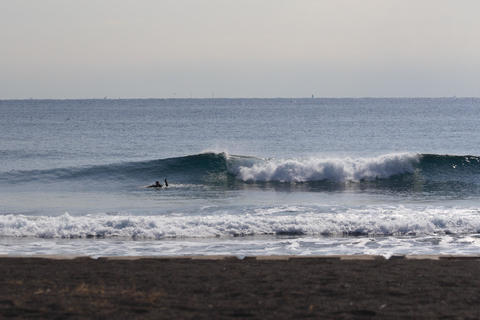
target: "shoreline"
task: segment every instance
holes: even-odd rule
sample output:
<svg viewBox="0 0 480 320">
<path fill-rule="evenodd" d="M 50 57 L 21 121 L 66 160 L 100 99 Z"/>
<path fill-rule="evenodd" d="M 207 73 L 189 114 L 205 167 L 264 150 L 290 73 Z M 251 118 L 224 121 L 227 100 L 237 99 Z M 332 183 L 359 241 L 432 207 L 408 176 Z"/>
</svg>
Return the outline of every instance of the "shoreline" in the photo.
<svg viewBox="0 0 480 320">
<path fill-rule="evenodd" d="M 5 276 L 0 279 L 0 317 L 29 318 L 35 317 L 48 318 L 190 318 L 287 318 L 310 317 L 357 319 L 362 318 L 480 318 L 480 255 L 468 256 L 442 255 L 415 255 L 385 257 L 372 255 L 296 256 L 253 256 L 240 259 L 233 256 L 157 256 L 153 257 L 119 256 L 92 258 L 84 256 L 0 256 L 0 272 Z"/>
<path fill-rule="evenodd" d="M 310 259 L 343 260 L 480 260 L 480 254 L 476 255 L 466 254 L 439 254 L 435 255 L 431 254 L 397 255 L 393 255 L 386 257 L 382 255 L 364 254 L 359 254 L 319 255 L 257 255 L 249 256 L 223 255 L 145 255 L 123 256 L 117 255 L 92 257 L 87 255 L 38 254 L 30 255 L 18 255 L 0 254 L 0 261 L 4 259 L 36 259 L 59 260 L 91 259 L 92 260 L 118 260 L 116 261 L 126 260 L 130 261 L 147 259 L 156 260 L 215 260 L 219 261 L 224 260 L 244 260 L 277 261 L 281 260 L 285 261 L 301 259 L 302 260 Z"/>
</svg>

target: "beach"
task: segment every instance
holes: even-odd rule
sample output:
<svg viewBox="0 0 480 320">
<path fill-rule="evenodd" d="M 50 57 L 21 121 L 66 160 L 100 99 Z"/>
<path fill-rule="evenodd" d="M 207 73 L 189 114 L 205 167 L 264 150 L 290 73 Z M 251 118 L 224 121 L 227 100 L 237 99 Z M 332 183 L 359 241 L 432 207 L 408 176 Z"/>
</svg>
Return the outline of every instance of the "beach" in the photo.
<svg viewBox="0 0 480 320">
<path fill-rule="evenodd" d="M 480 88 L 476 80 L 480 78 L 480 1 L 401 1 L 397 0 L 339 1 L 193 1 L 73 1 L 52 0 L 46 1 L 2 1 L 0 7 L 1 41 L 0 86 L 0 319 L 480 319 Z"/>
<path fill-rule="evenodd" d="M 0 105 L 2 138 L 0 150 L 0 318 L 149 319 L 220 319 L 224 318 L 287 319 L 307 317 L 333 319 L 379 318 L 383 319 L 480 318 L 480 232 L 480 158 L 477 151 L 480 137 L 473 128 L 479 127 L 480 98 L 398 98 L 280 99 L 185 99 L 1 100 Z M 167 177 L 169 188 L 144 188 Z M 457 111 L 453 122 L 451 110 Z"/>
<path fill-rule="evenodd" d="M 152 318 L 210 318 L 337 318 L 345 319 L 368 318 L 452 318 L 459 319 L 480 317 L 480 257 L 470 256 L 394 256 L 389 259 L 378 256 L 359 255 L 355 256 L 266 256 L 238 258 L 229 256 L 157 257 L 119 257 L 99 258 L 58 256 L 44 257 L 13 257 L 3 256 L 0 260 L 1 283 L 0 288 L 0 318 Z"/>
</svg>

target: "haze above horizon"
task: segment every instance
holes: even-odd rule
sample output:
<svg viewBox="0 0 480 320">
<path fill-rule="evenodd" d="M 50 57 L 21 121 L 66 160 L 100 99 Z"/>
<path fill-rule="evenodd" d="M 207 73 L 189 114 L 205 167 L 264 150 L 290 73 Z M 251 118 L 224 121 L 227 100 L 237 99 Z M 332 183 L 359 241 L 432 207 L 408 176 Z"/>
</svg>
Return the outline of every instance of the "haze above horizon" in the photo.
<svg viewBox="0 0 480 320">
<path fill-rule="evenodd" d="M 363 1 L 345 0 L 326 1 L 254 0 L 235 1 L 231 0 L 152 0 L 130 1 L 125 0 L 81 1 L 47 0 L 43 1 L 16 0 L 0 2 L 0 35 L 2 54 L 0 61 L 0 99 L 43 98 L 136 98 L 285 97 L 385 97 L 419 97 L 480 96 L 480 89 L 476 83 L 480 75 L 480 22 L 477 18 L 480 2 L 469 0 L 458 2 L 442 0 L 399 1 L 367 0 Z"/>
</svg>

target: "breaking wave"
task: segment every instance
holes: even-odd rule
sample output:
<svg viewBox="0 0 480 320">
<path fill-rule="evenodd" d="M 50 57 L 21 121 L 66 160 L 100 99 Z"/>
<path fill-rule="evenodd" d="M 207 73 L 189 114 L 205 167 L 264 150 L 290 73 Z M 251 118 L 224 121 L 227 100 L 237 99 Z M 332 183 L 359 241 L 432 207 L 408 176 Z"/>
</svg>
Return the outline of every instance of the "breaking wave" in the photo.
<svg viewBox="0 0 480 320">
<path fill-rule="evenodd" d="M 448 181 L 458 181 L 468 183 L 478 183 L 480 172 L 480 158 L 475 156 L 463 156 L 407 153 L 391 154 L 367 158 L 310 158 L 288 159 L 263 159 L 247 156 L 229 155 L 225 153 L 203 153 L 188 156 L 146 161 L 121 163 L 86 167 L 60 168 L 47 170 L 15 171 L 0 173 L 0 182 L 12 183 L 33 182 L 31 181 L 49 182 L 83 180 L 102 181 L 126 181 L 149 182 L 166 177 L 178 183 L 191 184 L 216 184 L 228 181 L 232 182 L 261 183 L 269 182 L 278 183 L 297 183 L 327 181 L 334 182 L 346 182 L 350 181 L 359 182 L 415 176 L 417 180 Z"/>
<path fill-rule="evenodd" d="M 374 158 L 344 159 L 323 159 L 313 158 L 301 160 L 294 159 L 282 160 L 273 160 L 256 163 L 251 166 L 241 166 L 237 168 L 237 176 L 244 181 L 262 181 L 297 182 L 320 181 L 327 180 L 336 182 L 370 180 L 368 179 L 384 179 L 396 175 L 409 173 L 413 173 L 420 157 L 415 154 L 390 154 Z"/>
<path fill-rule="evenodd" d="M 66 214 L 59 216 L 0 215 L 0 234 L 4 237 L 67 238 L 118 238 L 141 239 L 190 238 L 233 237 L 238 236 L 279 235 L 356 236 L 402 236 L 475 234 L 480 232 L 480 212 L 478 208 L 410 208 L 399 206 L 391 207 L 340 208 L 324 210 L 320 208 L 296 207 L 284 207 L 260 208 L 240 214 L 234 214 L 226 212 L 199 216 L 183 215 L 162 215 L 152 216 L 110 215 L 104 214 L 77 216 Z"/>
</svg>

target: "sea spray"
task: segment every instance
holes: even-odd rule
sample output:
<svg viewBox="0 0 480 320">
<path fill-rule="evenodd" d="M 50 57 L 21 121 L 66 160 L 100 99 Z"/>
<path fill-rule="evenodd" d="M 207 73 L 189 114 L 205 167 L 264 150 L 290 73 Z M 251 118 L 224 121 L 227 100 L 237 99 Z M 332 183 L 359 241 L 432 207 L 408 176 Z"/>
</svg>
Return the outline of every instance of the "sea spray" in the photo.
<svg viewBox="0 0 480 320">
<path fill-rule="evenodd" d="M 263 181 L 296 182 L 319 181 L 327 180 L 336 182 L 368 180 L 375 179 L 384 179 L 396 175 L 414 172 L 416 166 L 419 162 L 419 155 L 410 153 L 404 153 L 402 154 L 390 154 L 372 158 L 346 158 L 342 159 L 336 158 L 315 158 L 303 159 L 270 160 L 255 164 L 249 167 L 243 166 L 239 167 L 237 175 L 242 181 Z"/>
</svg>

